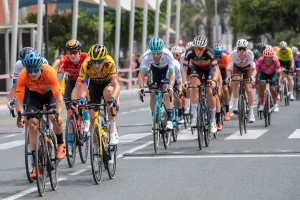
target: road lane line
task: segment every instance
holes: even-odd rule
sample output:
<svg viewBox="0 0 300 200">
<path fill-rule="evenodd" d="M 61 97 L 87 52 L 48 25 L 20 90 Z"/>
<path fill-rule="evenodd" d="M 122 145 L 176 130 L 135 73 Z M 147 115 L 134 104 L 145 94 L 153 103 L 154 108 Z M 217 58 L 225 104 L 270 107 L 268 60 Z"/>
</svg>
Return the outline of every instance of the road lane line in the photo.
<svg viewBox="0 0 300 200">
<path fill-rule="evenodd" d="M 33 187 L 33 188 L 28 189 L 16 194 L 3 199 L 1 200 L 14 200 L 22 197 L 33 192 L 37 191 L 37 187 Z M 59 182 L 66 179 L 67 178 L 58 178 L 58 182 Z M 45 185 L 49 185 L 51 183 L 49 182 Z"/>
<path fill-rule="evenodd" d="M 298 138 L 299 140 L 300 136 L 300 129 L 296 129 L 288 138 L 289 139 L 294 139 Z"/>
<path fill-rule="evenodd" d="M 88 168 L 86 169 L 78 170 L 78 171 L 68 174 L 68 175 L 72 176 L 77 175 L 84 172 L 88 170 Z"/>
<path fill-rule="evenodd" d="M 13 137 L 17 135 L 20 135 L 18 134 L 9 134 L 11 135 L 4 136 L 4 138 L 8 138 Z"/>
<path fill-rule="evenodd" d="M 117 159 L 123 157 L 123 154 L 128 153 L 132 153 L 146 147 L 147 146 L 153 144 L 153 141 L 150 141 L 146 143 L 141 145 L 129 150 L 122 153 L 117 156 Z"/>
<path fill-rule="evenodd" d="M 1 144 L 0 145 L 0 149 L 9 149 L 15 147 L 20 146 L 25 144 L 25 140 L 16 140 L 14 141 Z"/>
<path fill-rule="evenodd" d="M 179 156 L 181 155 L 167 156 L 143 156 L 145 157 L 139 156 L 132 156 L 124 157 L 125 160 L 138 160 L 157 159 L 199 159 L 218 158 L 299 158 L 300 156 L 300 154 L 245 154 L 243 155 L 193 155 L 187 156 L 189 155 L 185 155 Z"/>
<path fill-rule="evenodd" d="M 225 138 L 224 140 L 235 140 L 252 139 L 256 139 L 269 130 L 267 129 L 263 129 L 265 130 L 247 130 L 247 134 L 244 134 L 241 136 L 239 131 L 235 132 L 235 133 Z"/>
<path fill-rule="evenodd" d="M 149 133 L 143 133 L 127 134 L 119 137 L 119 143 L 128 143 L 138 140 L 147 136 L 151 135 L 150 131 Z"/>
</svg>

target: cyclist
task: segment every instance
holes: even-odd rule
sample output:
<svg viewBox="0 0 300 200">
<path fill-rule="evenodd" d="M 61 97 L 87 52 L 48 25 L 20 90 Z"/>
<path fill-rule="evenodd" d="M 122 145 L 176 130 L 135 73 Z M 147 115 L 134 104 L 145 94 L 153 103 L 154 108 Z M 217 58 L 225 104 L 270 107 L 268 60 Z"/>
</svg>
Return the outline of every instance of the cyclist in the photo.
<svg viewBox="0 0 300 200">
<path fill-rule="evenodd" d="M 262 56 L 257 60 L 256 65 L 257 72 L 259 73 L 259 80 L 269 80 L 274 81 L 270 83 L 270 91 L 272 95 L 273 99 L 274 107 L 274 112 L 278 112 L 279 110 L 278 102 L 277 97 L 277 84 L 278 84 L 277 80 L 279 79 L 279 82 L 281 81 L 282 77 L 280 63 L 277 57 L 274 56 L 274 50 L 271 48 L 266 48 L 263 52 L 263 56 Z M 266 85 L 266 83 L 264 82 L 260 82 L 258 83 L 259 103 L 259 111 L 263 111 L 264 109 L 264 101 L 265 103 L 264 97 L 264 93 Z M 278 78 L 277 74 L 279 74 L 279 78 Z"/>
<path fill-rule="evenodd" d="M 300 77 L 300 53 L 298 52 L 298 48 L 294 46 L 292 47 L 292 51 L 294 59 L 294 60 L 296 71 L 297 76 Z"/>
<path fill-rule="evenodd" d="M 206 84 L 207 87 L 206 90 L 208 97 L 208 101 L 211 117 L 210 132 L 213 133 L 217 132 L 216 121 L 215 117 L 216 115 L 216 98 L 213 97 L 213 89 L 217 86 L 218 74 L 217 67 L 216 69 L 217 62 L 215 59 L 213 51 L 210 47 L 207 47 L 207 42 L 208 42 L 206 37 L 202 35 L 199 35 L 194 38 L 193 43 L 193 48 L 188 49 L 185 55 L 184 66 L 188 67 L 190 60 L 192 64 L 191 75 L 191 85 L 194 86 L 200 85 L 200 79 L 202 84 Z M 193 116 L 191 126 L 196 128 L 197 110 L 199 98 L 198 95 L 198 88 L 192 88 L 191 92 L 194 94 L 191 96 L 192 110 L 192 114 Z M 205 77 L 205 82 L 202 81 L 203 74 Z"/>
<path fill-rule="evenodd" d="M 266 49 L 267 45 L 264 43 L 257 43 L 256 46 L 256 48 L 258 52 L 259 57 L 263 55 L 263 51 Z"/>
<path fill-rule="evenodd" d="M 223 48 L 222 44 L 218 43 L 217 42 L 214 46 L 214 48 L 218 48 L 219 47 L 223 49 L 223 53 L 227 54 L 228 56 L 230 54 L 228 50 L 227 52 L 227 50 Z"/>
<path fill-rule="evenodd" d="M 175 93 L 173 95 L 176 101 L 176 106 L 178 110 L 178 122 L 179 124 L 183 124 L 184 123 L 183 114 L 183 108 L 182 101 L 180 97 L 182 92 L 182 81 L 181 66 L 179 62 L 181 57 L 181 55 L 183 52 L 182 48 L 178 46 L 175 46 L 171 48 L 171 53 L 173 54 L 174 60 L 173 58 L 173 62 L 175 69 L 175 77 L 176 75 L 175 82 L 173 88 Z"/>
<path fill-rule="evenodd" d="M 190 90 L 191 89 L 187 88 L 190 82 L 189 83 L 191 71 L 191 63 L 188 64 L 190 65 L 184 65 L 182 62 L 182 75 L 183 83 L 187 83 L 188 84 L 184 85 L 186 93 L 185 102 L 185 114 L 189 114 L 190 112 Z M 186 51 L 193 46 L 193 41 L 186 43 Z"/>
<path fill-rule="evenodd" d="M 65 87 L 64 98 L 70 98 L 71 96 L 72 90 L 74 89 L 80 70 L 80 68 L 85 59 L 88 57 L 87 53 L 81 52 L 81 43 L 77 40 L 72 39 L 67 42 L 65 46 L 67 53 L 60 61 L 59 66 L 57 71 L 57 75 L 59 82 L 61 82 L 64 75 L 66 72 L 65 80 L 66 78 L 66 83 Z M 90 124 L 90 119 L 88 111 L 84 110 L 83 114 L 84 122 L 84 132 L 88 132 Z M 78 100 L 84 103 L 85 99 L 86 98 L 82 98 Z M 88 79 L 87 77 L 84 83 L 86 84 L 84 85 L 88 85 Z M 85 92 L 86 87 L 83 86 L 81 89 Z M 68 105 L 65 106 L 68 108 Z"/>
<path fill-rule="evenodd" d="M 293 78 L 294 64 L 294 60 L 292 52 L 292 50 L 288 47 L 286 42 L 285 41 L 281 41 L 279 44 L 279 48 L 277 49 L 276 54 L 280 62 L 281 67 L 286 69 L 287 78 L 288 82 L 288 86 L 289 90 L 288 95 L 290 95 L 290 99 L 293 101 L 294 100 L 293 91 Z"/>
<path fill-rule="evenodd" d="M 155 38 L 151 38 L 148 44 L 149 49 L 143 54 L 140 66 L 140 72 L 138 77 L 138 81 L 140 86 L 140 90 L 139 94 L 144 96 L 144 87 L 143 87 L 145 80 L 146 72 L 149 71 L 148 83 L 149 89 L 158 89 L 162 86 L 165 91 L 169 92 L 164 94 L 164 101 L 167 111 L 167 122 L 166 129 L 169 130 L 173 129 L 173 123 L 172 125 L 173 115 L 172 117 L 173 111 L 173 105 L 170 101 L 169 95 L 172 95 L 173 91 L 173 88 L 175 80 L 175 70 L 173 62 L 173 56 L 171 52 L 166 48 L 164 48 L 164 43 L 162 39 L 158 37 L 153 37 Z M 150 94 L 150 108 L 152 112 L 153 117 L 153 110 L 155 103 L 155 93 Z M 149 64 L 150 68 L 148 69 Z"/>
<path fill-rule="evenodd" d="M 254 61 L 254 56 L 252 51 L 248 49 L 248 41 L 244 39 L 241 39 L 236 42 L 237 49 L 232 52 L 230 56 L 230 60 L 229 65 L 230 77 L 229 75 L 228 80 L 231 80 L 231 75 L 235 75 L 232 78 L 234 80 L 239 80 L 242 73 L 244 73 L 243 75 L 243 79 L 249 79 L 252 83 L 255 82 L 256 71 L 256 67 Z M 255 119 L 253 110 L 254 98 L 252 92 L 252 84 L 250 83 L 245 83 L 245 85 L 244 85 L 246 93 L 248 97 L 249 107 L 249 113 L 250 117 L 249 122 L 252 123 L 256 120 Z M 232 82 L 231 85 L 233 93 L 233 110 L 234 114 L 238 114 L 238 105 L 239 89 L 238 91 L 239 83 L 237 82 Z"/>
<path fill-rule="evenodd" d="M 220 47 L 215 47 L 214 50 L 215 57 L 218 63 L 220 70 L 223 82 L 222 85 L 223 92 L 224 94 L 224 98 L 226 109 L 225 120 L 228 121 L 230 120 L 229 105 L 230 98 L 229 93 L 229 92 L 226 81 L 229 73 L 228 71 L 229 57 L 227 54 L 223 53 L 223 48 L 219 46 Z"/>
<path fill-rule="evenodd" d="M 24 59 L 24 64 L 26 68 L 22 70 L 19 74 L 17 79 L 16 94 L 16 111 L 23 113 L 24 111 L 23 106 L 23 102 L 25 91 L 26 85 L 29 89 L 27 106 L 26 110 L 35 112 L 43 109 L 44 105 L 48 104 L 50 110 L 56 107 L 58 113 L 59 115 L 56 123 L 54 115 L 48 115 L 53 125 L 53 129 L 56 135 L 58 147 L 56 155 L 56 159 L 62 160 L 66 155 L 62 132 L 63 132 L 62 121 L 63 99 L 58 80 L 57 79 L 55 70 L 50 66 L 46 64 L 43 64 L 43 58 L 39 54 L 33 53 L 29 53 Z M 35 152 L 36 140 L 38 129 L 38 120 L 34 116 L 28 115 L 27 119 L 29 123 L 29 129 L 30 133 L 29 137 L 33 158 L 33 163 L 35 163 Z M 23 116 L 17 120 L 17 126 L 22 128 L 25 120 Z M 36 178 L 36 171 L 34 167 L 32 172 L 30 176 L 32 178 Z"/>
<path fill-rule="evenodd" d="M 79 75 L 75 86 L 72 92 L 71 97 L 76 105 L 78 103 L 75 99 L 79 96 L 82 98 L 84 98 L 86 94 L 81 89 L 87 76 L 89 76 L 90 80 L 88 88 L 88 104 L 95 103 L 101 103 L 102 96 L 104 97 L 104 101 L 108 103 L 107 108 L 116 107 L 117 103 L 116 99 L 117 99 L 120 92 L 120 87 L 118 79 L 117 70 L 113 59 L 108 53 L 107 49 L 104 45 L 96 44 L 90 48 L 88 53 L 88 57 L 86 58 L 81 67 Z M 108 117 L 110 124 L 110 145 L 118 145 L 118 134 L 116 126 L 116 120 L 117 116 L 112 117 L 111 113 L 111 109 L 107 109 Z M 93 124 L 95 119 L 94 110 L 92 108 L 88 111 L 91 119 L 91 128 Z"/>
</svg>

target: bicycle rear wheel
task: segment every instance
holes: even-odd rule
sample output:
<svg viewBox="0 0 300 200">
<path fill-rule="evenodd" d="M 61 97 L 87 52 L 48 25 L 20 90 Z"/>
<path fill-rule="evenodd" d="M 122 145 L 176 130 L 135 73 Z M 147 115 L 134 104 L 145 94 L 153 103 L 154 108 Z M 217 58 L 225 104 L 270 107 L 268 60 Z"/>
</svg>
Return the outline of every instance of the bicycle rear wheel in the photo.
<svg viewBox="0 0 300 200">
<path fill-rule="evenodd" d="M 65 137 L 66 155 L 69 167 L 73 167 L 75 163 L 76 159 L 76 151 L 77 143 L 76 145 L 77 139 L 76 135 L 77 133 L 76 124 L 73 119 L 69 116 L 68 117 L 66 123 L 65 133 Z"/>
<path fill-rule="evenodd" d="M 96 125 L 94 125 L 91 131 L 90 140 L 90 155 L 92 172 L 94 180 L 96 184 L 100 184 L 102 179 L 102 167 L 103 159 L 101 154 L 100 156 L 100 140 L 98 130 L 98 126 Z"/>
<path fill-rule="evenodd" d="M 202 122 L 203 122 L 201 118 L 202 118 L 203 114 L 201 113 L 203 113 L 202 104 L 200 103 L 198 103 L 197 114 L 197 124 L 198 140 L 198 145 L 200 150 L 202 150 L 203 146 L 203 127 L 204 129 Z"/>
<path fill-rule="evenodd" d="M 159 123 L 158 119 L 160 115 L 159 111 L 158 106 L 156 106 L 154 107 L 153 118 L 153 123 L 152 121 L 153 125 L 153 134 L 154 150 L 155 154 L 158 154 L 159 145 L 159 141 L 160 131 Z"/>
<path fill-rule="evenodd" d="M 33 159 L 31 151 L 29 153 L 28 151 L 29 135 L 29 129 L 28 127 L 25 133 L 25 161 L 26 173 L 28 181 L 31 183 L 34 181 L 31 177 L 30 179 L 30 174 L 33 168 Z"/>
<path fill-rule="evenodd" d="M 80 158 L 82 163 L 86 163 L 88 154 L 89 138 L 89 137 L 87 132 L 84 132 L 84 120 L 81 120 L 81 126 L 80 133 L 77 134 L 79 134 L 79 138 L 83 143 L 82 147 L 80 144 L 79 148 L 79 152 Z"/>
<path fill-rule="evenodd" d="M 270 108 L 269 100 L 270 102 L 270 97 L 269 93 L 266 93 L 265 98 L 264 112 L 263 110 L 264 114 L 265 122 L 265 127 L 269 126 L 268 125 L 269 117 L 269 108 L 270 110 L 269 106 Z"/>
<path fill-rule="evenodd" d="M 48 172 L 50 180 L 50 182 L 52 190 L 56 190 L 57 189 L 58 179 L 58 162 L 59 162 L 56 158 L 57 147 L 56 136 L 52 129 L 49 136 L 46 137 L 49 139 L 46 139 L 48 147 Z"/>
<path fill-rule="evenodd" d="M 36 167 L 36 181 L 39 195 L 42 196 L 45 194 L 45 190 L 47 171 L 47 150 L 45 138 L 42 133 L 38 132 L 37 136 L 36 145 L 35 157 Z"/>
<path fill-rule="evenodd" d="M 245 106 L 244 97 L 245 99 L 244 95 L 241 94 L 239 97 L 238 107 L 239 113 L 239 125 L 240 135 L 242 136 L 244 131 L 244 127 L 245 123 L 244 124 L 245 118 Z"/>
</svg>

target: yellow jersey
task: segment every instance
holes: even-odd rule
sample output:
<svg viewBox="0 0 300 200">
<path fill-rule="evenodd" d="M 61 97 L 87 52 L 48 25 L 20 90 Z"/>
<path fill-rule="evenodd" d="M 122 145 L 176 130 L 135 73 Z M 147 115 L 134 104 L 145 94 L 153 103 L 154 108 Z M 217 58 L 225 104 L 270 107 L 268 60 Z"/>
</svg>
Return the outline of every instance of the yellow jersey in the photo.
<svg viewBox="0 0 300 200">
<path fill-rule="evenodd" d="M 101 71 L 101 76 L 97 76 L 97 72 L 95 70 L 89 57 L 86 58 L 83 63 L 81 67 L 79 75 L 77 79 L 79 82 L 83 83 L 87 76 L 89 76 L 91 81 L 95 82 L 93 83 L 101 84 L 114 79 L 118 79 L 117 70 L 114 61 L 111 56 L 107 55 L 104 60 L 103 67 Z"/>
<path fill-rule="evenodd" d="M 284 53 L 282 52 L 280 48 L 279 47 L 276 51 L 276 54 L 279 60 L 286 62 L 290 61 L 290 55 L 292 55 L 292 51 L 291 48 L 287 47 L 286 50 L 286 52 Z"/>
</svg>

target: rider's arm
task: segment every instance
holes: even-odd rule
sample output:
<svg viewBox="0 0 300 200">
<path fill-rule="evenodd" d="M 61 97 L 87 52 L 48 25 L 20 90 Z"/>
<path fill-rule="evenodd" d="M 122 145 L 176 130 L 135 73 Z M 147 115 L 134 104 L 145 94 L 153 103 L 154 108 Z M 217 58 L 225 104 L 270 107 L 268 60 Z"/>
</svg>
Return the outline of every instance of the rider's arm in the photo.
<svg viewBox="0 0 300 200">
<path fill-rule="evenodd" d="M 174 57 L 173 59 L 172 53 L 171 55 L 172 57 L 167 56 L 168 60 L 169 58 L 168 67 L 170 80 L 169 83 L 169 87 L 172 88 L 173 88 L 176 78 L 176 76 L 175 72 L 176 68 L 173 61 Z"/>
<path fill-rule="evenodd" d="M 15 99 L 16 93 L 16 84 L 13 84 L 11 89 L 10 92 L 10 100 Z"/>
<path fill-rule="evenodd" d="M 80 71 L 74 88 L 71 94 L 71 99 L 74 100 L 81 97 L 85 97 L 85 95 L 86 95 L 84 91 L 82 91 L 81 95 L 80 92 L 82 87 L 82 83 L 83 84 L 87 76 L 87 67 L 89 59 L 86 59 L 83 63 L 80 69 Z"/>
<path fill-rule="evenodd" d="M 291 70 L 294 70 L 295 66 L 295 64 L 294 59 L 292 54 L 289 56 L 291 65 Z"/>
<path fill-rule="evenodd" d="M 119 82 L 117 78 L 113 79 L 112 78 L 111 82 L 113 89 L 112 97 L 114 97 L 114 99 L 118 99 L 117 98 L 120 92 L 120 86 Z"/>
<path fill-rule="evenodd" d="M 56 103 L 56 109 L 59 114 L 59 116 L 62 116 L 63 106 L 64 106 L 63 102 L 63 98 L 62 94 L 59 94 L 59 95 L 55 97 Z"/>
<path fill-rule="evenodd" d="M 149 62 L 149 56 L 144 54 L 143 55 L 141 59 L 140 67 L 140 71 L 138 77 L 138 83 L 140 88 L 143 88 L 144 87 L 146 72 L 147 74 L 148 67 L 150 63 Z"/>
<path fill-rule="evenodd" d="M 27 82 L 26 75 L 26 71 L 24 70 L 20 72 L 18 76 L 16 87 L 16 109 L 17 113 L 19 110 L 22 114 L 23 110 L 23 100 L 25 92 L 25 85 L 26 87 L 25 83 Z"/>
<path fill-rule="evenodd" d="M 276 72 L 278 75 L 278 80 L 280 84 L 282 80 L 282 71 L 279 60 L 276 58 L 277 59 L 272 59 L 274 60 L 274 64 L 275 66 Z"/>
</svg>

